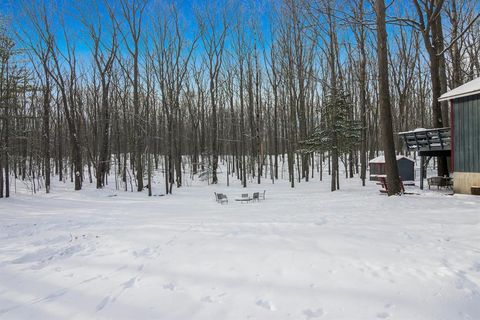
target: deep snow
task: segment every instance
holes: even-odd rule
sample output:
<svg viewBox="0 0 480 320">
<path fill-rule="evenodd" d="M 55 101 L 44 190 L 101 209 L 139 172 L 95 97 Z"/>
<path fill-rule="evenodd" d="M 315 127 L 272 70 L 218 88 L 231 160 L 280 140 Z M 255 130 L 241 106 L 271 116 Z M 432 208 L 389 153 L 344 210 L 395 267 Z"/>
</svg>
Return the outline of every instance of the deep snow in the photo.
<svg viewBox="0 0 480 320">
<path fill-rule="evenodd" d="M 379 194 L 377 185 L 371 182 L 363 188 L 357 178 L 342 182 L 341 190 L 331 194 L 328 181 L 301 183 L 291 190 L 286 182 L 250 184 L 246 192 L 267 190 L 267 200 L 256 203 L 242 204 L 234 201 L 244 190 L 235 181 L 235 186 L 209 185 L 199 182 L 175 191 L 175 195 L 148 198 L 143 194 L 108 189 L 99 191 L 87 183 L 81 192 L 73 192 L 70 185 L 56 184 L 49 196 L 42 193 L 31 195 L 18 193 L 0 201 L 0 319 L 342 319 L 354 320 L 371 319 L 446 319 L 480 319 L 480 197 L 445 194 L 443 190 L 390 198 Z M 213 192 L 227 193 L 230 203 L 222 206 L 214 201 Z"/>
</svg>

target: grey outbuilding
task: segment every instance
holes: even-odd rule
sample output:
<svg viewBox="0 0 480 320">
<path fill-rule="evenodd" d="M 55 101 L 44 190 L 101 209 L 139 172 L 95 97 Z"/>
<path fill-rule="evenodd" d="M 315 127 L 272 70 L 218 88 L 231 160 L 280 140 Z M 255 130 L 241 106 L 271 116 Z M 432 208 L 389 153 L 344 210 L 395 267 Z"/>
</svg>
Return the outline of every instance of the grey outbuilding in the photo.
<svg viewBox="0 0 480 320">
<path fill-rule="evenodd" d="M 397 161 L 397 165 L 400 177 L 402 181 L 414 181 L 415 177 L 414 160 L 405 156 L 400 155 L 396 157 Z M 384 156 L 380 156 L 369 161 L 370 181 L 378 181 L 380 178 L 385 176 L 385 160 Z"/>
</svg>

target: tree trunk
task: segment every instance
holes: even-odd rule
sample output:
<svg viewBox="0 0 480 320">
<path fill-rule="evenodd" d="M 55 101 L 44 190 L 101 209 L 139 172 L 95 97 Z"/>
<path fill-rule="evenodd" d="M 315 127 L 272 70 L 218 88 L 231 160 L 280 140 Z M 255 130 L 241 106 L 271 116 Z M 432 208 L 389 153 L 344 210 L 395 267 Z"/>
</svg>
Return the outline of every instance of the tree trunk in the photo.
<svg viewBox="0 0 480 320">
<path fill-rule="evenodd" d="M 386 11 L 384 0 L 376 0 L 375 5 L 377 33 L 377 51 L 378 67 L 379 101 L 381 120 L 382 141 L 384 150 L 386 173 L 386 178 L 389 196 L 399 194 L 401 190 L 396 159 L 393 131 L 392 119 L 390 101 L 388 67 L 388 56 L 387 37 L 385 17 Z"/>
</svg>

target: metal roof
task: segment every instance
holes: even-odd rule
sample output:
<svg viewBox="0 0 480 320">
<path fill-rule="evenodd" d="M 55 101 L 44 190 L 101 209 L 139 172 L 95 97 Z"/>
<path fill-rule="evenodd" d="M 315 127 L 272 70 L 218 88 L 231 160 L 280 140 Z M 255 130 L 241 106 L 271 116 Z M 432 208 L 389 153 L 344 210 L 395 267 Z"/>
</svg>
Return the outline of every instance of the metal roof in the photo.
<svg viewBox="0 0 480 320">
<path fill-rule="evenodd" d="M 458 87 L 443 94 L 438 100 L 441 101 L 445 101 L 473 95 L 478 94 L 480 94 L 480 77 L 479 77 Z"/>
</svg>

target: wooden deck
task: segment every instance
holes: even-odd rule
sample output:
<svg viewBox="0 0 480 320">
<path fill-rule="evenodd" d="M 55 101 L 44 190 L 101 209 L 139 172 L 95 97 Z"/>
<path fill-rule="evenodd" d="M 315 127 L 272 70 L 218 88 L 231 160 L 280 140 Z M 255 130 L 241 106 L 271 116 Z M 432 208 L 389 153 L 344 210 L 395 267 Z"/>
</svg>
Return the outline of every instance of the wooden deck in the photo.
<svg viewBox="0 0 480 320">
<path fill-rule="evenodd" d="M 398 133 L 402 136 L 405 143 L 406 149 L 409 151 L 418 151 L 420 155 L 430 156 L 434 156 L 445 155 L 442 153 L 450 152 L 451 148 L 451 131 L 449 127 L 444 128 L 426 129 Z"/>
<path fill-rule="evenodd" d="M 451 145 L 452 147 L 451 130 L 448 126 L 443 128 L 425 129 L 417 129 L 413 131 L 403 132 L 398 133 L 404 140 L 406 149 L 411 152 L 417 152 L 420 157 L 420 188 L 423 189 L 423 183 L 426 173 L 426 168 L 430 159 L 433 157 L 451 157 Z"/>
</svg>

